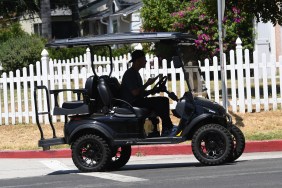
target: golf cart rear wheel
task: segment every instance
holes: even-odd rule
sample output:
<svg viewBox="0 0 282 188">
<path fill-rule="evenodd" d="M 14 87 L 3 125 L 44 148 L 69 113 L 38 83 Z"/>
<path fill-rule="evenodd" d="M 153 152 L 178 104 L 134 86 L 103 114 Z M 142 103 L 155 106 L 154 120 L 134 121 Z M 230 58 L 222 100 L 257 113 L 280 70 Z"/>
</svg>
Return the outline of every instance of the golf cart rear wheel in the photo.
<svg viewBox="0 0 282 188">
<path fill-rule="evenodd" d="M 79 138 L 73 143 L 72 148 L 72 159 L 75 165 L 80 171 L 85 172 L 89 172 L 104 171 L 106 167 L 106 166 L 109 162 L 111 155 L 111 153 L 108 145 L 106 141 L 102 138 L 96 135 L 84 135 Z"/>
<path fill-rule="evenodd" d="M 131 156 L 131 145 L 124 145 L 122 146 L 114 147 L 112 150 L 112 154 L 113 154 L 111 159 L 107 168 L 109 170 L 117 170 L 124 166 L 129 160 Z"/>
<path fill-rule="evenodd" d="M 230 131 L 231 135 L 232 133 L 232 138 L 234 145 L 233 151 L 230 156 L 228 160 L 228 162 L 232 162 L 239 158 L 242 154 L 244 152 L 245 146 L 245 139 L 244 135 L 240 129 L 237 126 L 233 125 Z"/>
<path fill-rule="evenodd" d="M 220 125 L 216 124 L 207 124 L 198 129 L 193 136 L 192 141 L 192 150 L 194 155 L 200 163 L 204 164 L 205 165 L 218 165 L 222 164 L 226 162 L 231 153 L 233 148 L 233 144 L 232 137 L 229 131 L 224 127 Z"/>
</svg>

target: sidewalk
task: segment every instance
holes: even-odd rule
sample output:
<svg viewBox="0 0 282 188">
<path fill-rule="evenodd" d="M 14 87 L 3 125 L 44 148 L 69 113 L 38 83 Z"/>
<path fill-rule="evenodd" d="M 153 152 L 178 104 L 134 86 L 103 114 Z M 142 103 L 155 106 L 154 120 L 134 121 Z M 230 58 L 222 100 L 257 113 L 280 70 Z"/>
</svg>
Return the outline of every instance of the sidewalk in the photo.
<svg viewBox="0 0 282 188">
<path fill-rule="evenodd" d="M 132 146 L 132 155 L 137 156 L 160 155 L 178 155 L 193 154 L 190 144 L 172 144 L 168 145 L 158 145 L 136 146 Z M 56 150 L 44 151 L 40 150 L 30 151 L 0 151 L 0 158 L 71 158 L 71 149 L 62 149 L 60 150 Z M 273 140 L 269 141 L 256 141 L 246 142 L 246 145 L 244 153 L 261 152 L 282 151 L 282 140 Z"/>
</svg>

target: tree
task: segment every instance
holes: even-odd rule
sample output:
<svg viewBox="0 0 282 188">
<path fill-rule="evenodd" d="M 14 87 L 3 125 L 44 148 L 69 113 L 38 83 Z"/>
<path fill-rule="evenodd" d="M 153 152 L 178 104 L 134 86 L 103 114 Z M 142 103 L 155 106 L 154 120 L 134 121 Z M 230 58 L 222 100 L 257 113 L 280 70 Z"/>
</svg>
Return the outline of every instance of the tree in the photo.
<svg viewBox="0 0 282 188">
<path fill-rule="evenodd" d="M 175 12 L 179 9 L 181 5 L 181 1 L 179 0 L 143 0 L 143 7 L 141 10 L 141 14 L 143 19 L 142 22 L 142 26 L 144 30 L 149 31 L 166 31 L 170 30 L 172 21 L 171 13 Z"/>
<path fill-rule="evenodd" d="M 243 9 L 242 10 L 250 12 L 257 18 L 257 21 L 262 21 L 264 22 L 271 21 L 273 25 L 276 25 L 277 23 L 280 25 L 282 25 L 282 11 L 281 13 L 282 5 L 282 0 L 270 0 L 272 1 L 264 0 L 255 0 L 257 1 L 251 0 L 238 0 L 238 7 L 240 7 Z"/>
<path fill-rule="evenodd" d="M 0 13 L 0 23 L 5 21 L 6 22 L 12 21 L 17 19 L 18 17 L 22 15 L 23 11 L 24 12 L 32 14 L 39 11 L 39 8 L 37 2 L 36 4 L 36 0 L 1 0 L 0 3 L 0 8 L 1 6 Z"/>
<path fill-rule="evenodd" d="M 256 21 L 268 22 L 269 21 L 274 25 L 278 24 L 282 25 L 282 11 L 281 13 L 282 5 L 282 0 L 226 0 L 226 5 L 229 6 L 235 6 L 243 12 L 247 12 L 250 16 L 256 17 Z M 205 5 L 209 11 L 213 13 L 213 14 L 217 14 L 217 1 L 213 0 L 205 0 Z"/>
<path fill-rule="evenodd" d="M 195 36 L 195 45 L 197 48 L 197 53 L 198 59 L 210 58 L 215 55 L 218 55 L 219 50 L 218 47 L 218 35 L 217 12 L 213 11 L 218 9 L 216 5 L 212 4 L 208 0 L 204 1 L 200 0 L 183 1 L 179 0 L 168 1 L 154 0 L 144 0 L 144 5 L 141 14 L 143 19 L 146 24 L 143 25 L 145 31 L 176 31 L 189 33 Z M 236 39 L 239 35 L 247 48 L 252 49 L 252 29 L 253 27 L 252 16 L 240 10 L 235 3 L 228 2 L 230 3 L 226 5 L 225 17 L 223 22 L 226 32 L 224 47 L 226 51 L 234 48 Z M 157 14 L 151 13 L 160 10 L 168 11 L 164 14 Z M 172 4 L 177 6 L 171 8 Z M 213 3 L 217 1 L 211 0 Z M 171 7 L 169 8 L 163 8 L 165 7 Z M 163 48 L 168 48 L 168 46 Z"/>
<path fill-rule="evenodd" d="M 51 15 L 50 0 L 40 0 L 41 4 L 40 15 L 41 13 L 42 27 L 42 36 L 48 40 L 48 41 L 52 39 L 52 32 L 51 19 Z"/>
</svg>

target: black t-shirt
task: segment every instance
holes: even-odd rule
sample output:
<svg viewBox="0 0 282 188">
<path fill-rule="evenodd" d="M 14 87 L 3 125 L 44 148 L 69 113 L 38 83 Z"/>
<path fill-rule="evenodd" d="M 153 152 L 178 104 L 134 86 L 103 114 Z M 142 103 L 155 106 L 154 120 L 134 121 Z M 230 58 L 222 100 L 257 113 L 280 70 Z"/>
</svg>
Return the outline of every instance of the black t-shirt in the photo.
<svg viewBox="0 0 282 188">
<path fill-rule="evenodd" d="M 121 88 L 121 98 L 126 101 L 130 103 L 134 102 L 135 100 L 143 98 L 144 97 L 140 95 L 138 96 L 134 96 L 131 91 L 139 88 L 143 86 L 143 82 L 141 76 L 138 71 L 135 70 L 131 67 L 125 72 L 122 79 Z"/>
</svg>

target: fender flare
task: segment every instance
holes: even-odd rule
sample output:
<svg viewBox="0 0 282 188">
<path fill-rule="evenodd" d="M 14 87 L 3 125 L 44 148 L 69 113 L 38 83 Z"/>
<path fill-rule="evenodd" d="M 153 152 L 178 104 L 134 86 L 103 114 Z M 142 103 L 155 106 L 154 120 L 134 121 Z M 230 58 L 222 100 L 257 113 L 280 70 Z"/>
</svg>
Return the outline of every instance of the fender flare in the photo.
<svg viewBox="0 0 282 188">
<path fill-rule="evenodd" d="M 90 130 L 96 132 L 97 134 L 102 136 L 112 143 L 114 139 L 113 136 L 113 131 L 112 131 L 109 129 L 105 128 L 105 126 L 101 126 L 104 124 L 96 122 L 94 123 L 87 123 L 83 125 L 81 125 L 72 131 L 67 140 L 68 145 L 69 144 L 73 141 L 77 134 L 86 130 Z"/>
<path fill-rule="evenodd" d="M 202 114 L 194 119 L 189 123 L 185 126 L 184 130 L 183 128 L 182 136 L 188 138 L 192 138 L 193 134 L 190 133 L 194 133 L 195 129 L 196 128 L 198 127 L 200 122 L 207 121 L 209 123 L 217 123 L 223 125 L 225 128 L 227 125 L 227 121 L 225 117 L 217 115 L 211 114 L 205 113 L 207 114 Z"/>
</svg>

